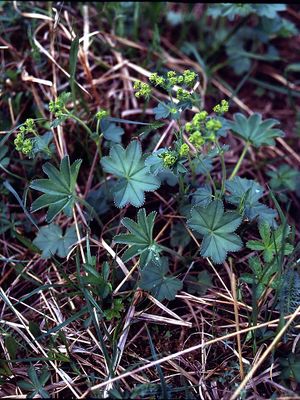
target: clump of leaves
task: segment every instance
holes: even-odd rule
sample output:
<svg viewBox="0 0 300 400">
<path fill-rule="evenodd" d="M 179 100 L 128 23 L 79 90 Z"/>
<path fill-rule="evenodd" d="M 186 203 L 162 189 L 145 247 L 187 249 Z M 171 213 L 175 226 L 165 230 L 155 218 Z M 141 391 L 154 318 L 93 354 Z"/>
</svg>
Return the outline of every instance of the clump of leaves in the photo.
<svg viewBox="0 0 300 400">
<path fill-rule="evenodd" d="M 67 216 L 71 216 L 76 197 L 75 189 L 77 178 L 82 160 L 76 160 L 71 166 L 69 156 L 65 156 L 61 161 L 59 170 L 51 164 L 49 163 L 44 164 L 42 168 L 44 172 L 48 177 L 48 179 L 38 179 L 31 182 L 30 187 L 33 189 L 43 192 L 44 194 L 34 201 L 31 207 L 31 211 L 34 212 L 44 208 L 48 208 L 48 212 L 46 218 L 47 222 L 52 222 L 55 217 L 61 212 L 64 211 Z"/>
<path fill-rule="evenodd" d="M 96 257 L 88 257 L 88 261 L 84 265 L 84 269 L 86 273 L 82 278 L 84 283 L 87 284 L 94 294 L 98 295 L 100 298 L 104 299 L 110 294 L 112 290 L 112 286 L 109 281 L 110 265 L 106 262 L 103 263 L 101 273 L 96 268 Z"/>
<path fill-rule="evenodd" d="M 255 290 L 255 298 L 259 299 L 264 292 L 266 288 L 270 287 L 275 289 L 278 288 L 278 281 L 272 281 L 272 277 L 279 271 L 278 263 L 274 262 L 264 265 L 263 266 L 261 262 L 258 257 L 249 257 L 249 265 L 251 269 L 252 273 L 245 273 L 241 275 L 240 280 L 249 284 L 251 284 L 253 292 Z"/>
<path fill-rule="evenodd" d="M 252 250 L 262 251 L 263 255 L 264 262 L 271 262 L 275 255 L 281 254 L 281 251 L 285 255 L 292 254 L 294 247 L 286 241 L 290 232 L 290 227 L 283 225 L 279 226 L 276 230 L 271 230 L 270 226 L 267 222 L 263 222 L 259 224 L 259 232 L 262 240 L 251 240 L 247 242 L 246 246 Z"/>
<path fill-rule="evenodd" d="M 291 353 L 286 357 L 280 357 L 279 361 L 281 368 L 280 378 L 286 380 L 293 380 L 299 383 L 300 383 L 300 354 Z"/>
<path fill-rule="evenodd" d="M 104 310 L 104 314 L 107 320 L 112 320 L 113 318 L 117 318 L 117 319 L 121 318 L 121 312 L 124 308 L 123 302 L 121 298 L 116 298 L 118 299 L 114 299 L 112 305 L 110 309 Z"/>
<path fill-rule="evenodd" d="M 23 381 L 18 381 L 17 384 L 19 388 L 28 392 L 27 398 L 33 398 L 37 395 L 39 395 L 43 398 L 50 398 L 50 396 L 48 392 L 44 389 L 44 387 L 50 378 L 51 374 L 49 371 L 44 370 L 43 369 L 39 375 L 38 375 L 35 368 L 32 366 L 27 370 L 29 381 L 21 380 Z"/>
<path fill-rule="evenodd" d="M 278 12 L 284 11 L 286 8 L 286 4 L 244 4 L 224 3 L 215 4 L 209 5 L 207 13 L 214 18 L 223 17 L 227 17 L 231 21 L 235 19 L 235 17 L 244 17 L 252 13 L 262 17 L 274 18 L 277 17 Z"/>
</svg>

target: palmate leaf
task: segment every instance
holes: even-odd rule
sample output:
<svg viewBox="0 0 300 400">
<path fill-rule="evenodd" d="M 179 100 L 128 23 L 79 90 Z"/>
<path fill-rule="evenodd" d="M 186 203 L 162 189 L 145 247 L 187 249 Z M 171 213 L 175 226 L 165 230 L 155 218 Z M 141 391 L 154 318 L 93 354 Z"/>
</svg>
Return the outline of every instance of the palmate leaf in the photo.
<svg viewBox="0 0 300 400">
<path fill-rule="evenodd" d="M 270 19 L 276 18 L 278 14 L 277 13 L 286 9 L 286 4 L 242 4 L 222 3 L 209 5 L 207 12 L 207 14 L 213 17 L 214 19 L 220 17 L 227 17 L 230 21 L 234 20 L 236 16 L 244 17 L 252 13 L 262 17 L 266 17 Z"/>
<path fill-rule="evenodd" d="M 105 171 L 114 175 L 119 178 L 114 188 L 113 187 L 114 200 L 117 207 L 121 208 L 128 204 L 131 204 L 136 207 L 139 207 L 143 205 L 145 198 L 144 192 L 153 191 L 159 188 L 160 184 L 159 179 L 151 174 L 146 166 L 145 166 L 140 143 L 137 141 L 132 141 L 125 150 L 120 144 L 118 144 L 113 146 L 110 151 L 110 155 L 102 158 L 101 163 Z"/>
<path fill-rule="evenodd" d="M 105 139 L 116 143 L 120 143 L 121 141 L 121 137 L 124 133 L 124 129 L 120 127 L 119 127 L 113 122 L 112 122 L 105 118 L 103 118 L 100 123 L 101 131 L 102 132 Z"/>
<path fill-rule="evenodd" d="M 201 186 L 193 193 L 192 198 L 192 203 L 195 205 L 203 206 L 205 207 L 210 204 L 213 199 L 212 190 L 210 185 L 206 184 L 202 186 Z"/>
<path fill-rule="evenodd" d="M 170 300 L 174 299 L 177 293 L 182 287 L 182 282 L 178 279 L 169 275 L 167 275 L 169 271 L 168 263 L 168 259 L 164 256 L 159 262 L 151 260 L 141 272 L 141 279 L 139 282 L 139 287 L 144 290 L 150 291 L 150 292 L 157 300 L 161 301 L 165 299 Z"/>
<path fill-rule="evenodd" d="M 247 119 L 244 115 L 240 113 L 236 113 L 234 116 L 234 121 L 228 123 L 228 127 L 237 135 L 244 139 L 247 142 L 251 143 L 253 146 L 258 147 L 263 145 L 267 145 L 272 146 L 275 144 L 274 139 L 277 137 L 282 137 L 284 136 L 283 132 L 279 129 L 272 128 L 280 122 L 275 119 L 267 119 L 262 122 L 262 117 L 260 113 L 255 113 Z"/>
<path fill-rule="evenodd" d="M 41 258 L 47 259 L 57 254 L 60 257 L 66 257 L 69 251 L 71 246 L 77 241 L 76 229 L 72 226 L 66 229 L 64 236 L 61 228 L 57 224 L 52 223 L 52 224 L 42 227 L 39 231 L 36 237 L 33 241 L 33 244 L 39 248 L 42 252 Z"/>
<path fill-rule="evenodd" d="M 76 160 L 71 166 L 70 163 L 69 156 L 65 156 L 61 161 L 59 170 L 51 164 L 49 163 L 44 164 L 42 168 L 46 175 L 48 175 L 48 179 L 39 179 L 32 181 L 30 188 L 43 192 L 44 194 L 37 199 L 32 203 L 31 210 L 33 212 L 48 207 L 48 212 L 46 218 L 47 222 L 52 222 L 55 217 L 63 210 L 67 216 L 72 216 L 72 209 L 76 198 L 75 187 L 77 178 L 82 160 Z"/>
<path fill-rule="evenodd" d="M 46 132 L 44 135 L 35 137 L 33 139 L 33 155 L 39 154 L 40 152 L 44 159 L 45 158 L 50 158 L 53 153 L 54 153 L 55 147 L 53 143 L 51 143 L 51 142 L 53 138 L 53 133 L 51 132 Z"/>
<path fill-rule="evenodd" d="M 125 263 L 135 256 L 140 255 L 140 264 L 143 268 L 150 260 L 154 259 L 158 260 L 161 249 L 160 247 L 153 238 L 153 229 L 156 212 L 150 212 L 147 217 L 145 209 L 140 209 L 137 214 L 137 222 L 134 221 L 128 218 L 123 218 L 121 222 L 130 232 L 129 234 L 120 234 L 114 237 L 114 242 L 128 245 L 129 247 L 124 253 L 122 258 Z"/>
<path fill-rule="evenodd" d="M 203 257 L 210 257 L 215 263 L 219 264 L 224 262 L 229 251 L 232 252 L 240 250 L 242 247 L 242 242 L 240 238 L 237 234 L 233 233 L 241 223 L 242 219 L 239 214 L 232 212 L 224 212 L 223 202 L 219 200 L 213 200 L 207 207 L 195 206 L 191 211 L 191 217 L 187 222 L 189 227 L 202 235 L 203 239 L 200 252 Z"/>
<path fill-rule="evenodd" d="M 193 294 L 197 293 L 198 295 L 203 296 L 206 294 L 207 290 L 213 286 L 212 277 L 210 273 L 205 270 L 198 273 L 197 277 L 193 276 L 189 276 L 185 282 L 187 286 L 188 290 L 189 293 Z"/>
<path fill-rule="evenodd" d="M 155 107 L 154 106 L 153 111 L 155 116 L 155 120 L 158 120 L 163 118 L 167 118 L 170 114 L 170 105 L 165 103 L 160 103 Z"/>
<path fill-rule="evenodd" d="M 279 190 L 292 190 L 290 191 L 296 190 L 297 186 L 300 185 L 300 172 L 297 170 L 292 168 L 287 164 L 281 164 L 276 170 L 267 172 L 267 175 L 271 178 L 270 183 L 271 188 L 276 191 Z"/>
<path fill-rule="evenodd" d="M 226 196 L 226 200 L 231 203 L 237 206 L 244 211 L 245 215 L 249 220 L 253 220 L 257 218 L 260 221 L 266 221 L 272 226 L 276 226 L 275 219 L 277 215 L 276 211 L 259 202 L 259 200 L 263 197 L 264 193 L 263 187 L 259 184 L 253 180 L 250 180 L 245 178 L 235 177 L 234 179 L 225 181 L 225 186 L 230 194 Z"/>
</svg>

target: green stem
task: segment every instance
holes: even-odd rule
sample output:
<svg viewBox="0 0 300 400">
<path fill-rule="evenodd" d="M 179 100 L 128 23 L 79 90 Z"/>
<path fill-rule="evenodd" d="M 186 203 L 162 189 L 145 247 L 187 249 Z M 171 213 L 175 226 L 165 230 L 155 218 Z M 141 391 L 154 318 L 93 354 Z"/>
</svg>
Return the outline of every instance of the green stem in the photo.
<svg viewBox="0 0 300 400">
<path fill-rule="evenodd" d="M 179 191 L 180 197 L 184 198 L 185 189 L 184 186 L 184 180 L 182 175 L 180 173 L 179 176 Z"/>
<path fill-rule="evenodd" d="M 85 200 L 84 199 L 77 196 L 76 199 L 77 201 L 86 207 L 89 211 L 95 218 L 101 228 L 103 229 L 103 224 L 98 215 L 92 206 Z"/>
<path fill-rule="evenodd" d="M 225 188 L 226 174 L 226 167 L 224 157 L 224 155 L 220 146 L 218 142 L 219 141 L 216 141 L 216 145 L 220 153 L 220 157 L 222 169 L 222 176 L 221 191 L 221 195 L 222 197 L 225 192 Z"/>
<path fill-rule="evenodd" d="M 71 113 L 67 113 L 69 114 L 63 114 L 77 121 L 87 132 L 91 137 L 93 137 L 93 133 L 89 127 L 79 118 L 73 114 Z"/>
<path fill-rule="evenodd" d="M 185 257 L 182 256 L 175 251 L 167 247 L 160 244 L 159 246 L 163 249 L 162 250 L 176 257 L 177 257 L 183 261 L 185 261 Z"/>
<path fill-rule="evenodd" d="M 250 143 L 248 142 L 246 142 L 245 146 L 237 163 L 229 178 L 229 180 L 232 180 L 234 178 L 238 171 L 245 156 L 250 146 Z"/>
</svg>

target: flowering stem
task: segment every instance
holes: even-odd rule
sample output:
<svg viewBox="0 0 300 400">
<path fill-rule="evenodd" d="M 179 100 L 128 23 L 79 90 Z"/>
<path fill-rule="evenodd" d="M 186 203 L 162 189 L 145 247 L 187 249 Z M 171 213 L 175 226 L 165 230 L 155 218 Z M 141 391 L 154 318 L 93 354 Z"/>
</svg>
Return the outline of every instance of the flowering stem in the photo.
<svg viewBox="0 0 300 400">
<path fill-rule="evenodd" d="M 226 167 L 224 157 L 224 155 L 220 146 L 218 142 L 219 141 L 216 141 L 216 145 L 220 153 L 220 157 L 222 169 L 222 176 L 221 191 L 221 195 L 222 197 L 225 191 L 226 172 Z"/>
<path fill-rule="evenodd" d="M 234 178 L 238 171 L 245 156 L 250 146 L 250 143 L 248 142 L 246 142 L 245 146 L 236 165 L 229 178 L 229 180 L 232 180 Z"/>
<path fill-rule="evenodd" d="M 206 174 L 210 181 L 214 191 L 215 196 L 217 192 L 217 191 L 214 181 L 210 173 L 210 172 L 206 167 L 204 163 L 201 159 L 202 158 L 198 158 L 199 161 L 202 166 L 206 172 Z"/>
<path fill-rule="evenodd" d="M 90 128 L 79 118 L 73 114 L 72 113 L 69 113 L 65 115 L 77 121 L 88 133 L 92 138 L 93 134 Z"/>
</svg>

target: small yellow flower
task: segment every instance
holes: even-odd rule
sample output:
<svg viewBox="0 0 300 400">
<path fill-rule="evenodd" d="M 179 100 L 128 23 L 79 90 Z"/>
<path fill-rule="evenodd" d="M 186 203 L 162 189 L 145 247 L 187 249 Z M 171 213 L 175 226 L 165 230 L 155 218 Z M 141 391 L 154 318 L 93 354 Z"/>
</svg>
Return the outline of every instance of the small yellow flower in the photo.
<svg viewBox="0 0 300 400">
<path fill-rule="evenodd" d="M 163 162 L 164 167 L 169 168 L 173 166 L 176 162 L 177 161 L 177 157 L 171 152 L 166 152 L 161 155 Z"/>
<path fill-rule="evenodd" d="M 218 114 L 222 114 L 226 112 L 228 112 L 229 108 L 229 103 L 225 100 L 223 99 L 220 104 L 217 104 L 213 109 L 214 112 Z"/>
<path fill-rule="evenodd" d="M 189 151 L 189 146 L 185 143 L 183 144 L 182 144 L 179 150 L 179 155 L 182 157 L 186 157 L 188 155 Z"/>
<path fill-rule="evenodd" d="M 206 129 L 213 131 L 216 131 L 220 129 L 221 127 L 222 129 L 222 124 L 219 120 L 213 119 L 209 119 L 211 120 L 207 121 L 206 126 L 205 124 Z"/>
<path fill-rule="evenodd" d="M 100 121 L 107 116 L 108 116 L 108 111 L 104 110 L 105 109 L 100 109 L 96 114 L 96 118 Z"/>
<path fill-rule="evenodd" d="M 205 143 L 205 139 L 202 136 L 200 131 L 196 131 L 192 134 L 190 135 L 189 140 L 191 144 L 193 144 L 196 149 L 198 149 Z"/>
</svg>

